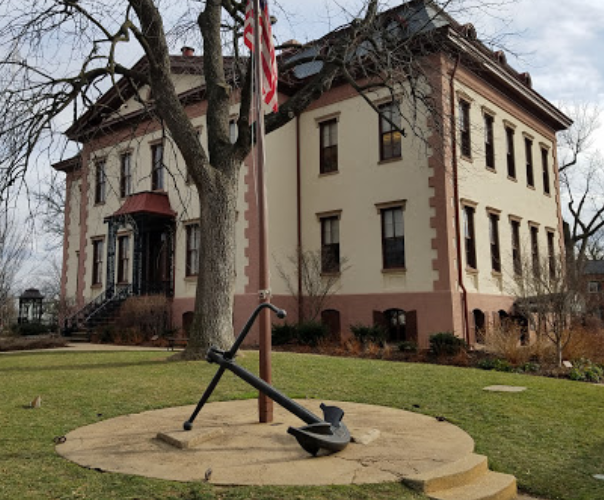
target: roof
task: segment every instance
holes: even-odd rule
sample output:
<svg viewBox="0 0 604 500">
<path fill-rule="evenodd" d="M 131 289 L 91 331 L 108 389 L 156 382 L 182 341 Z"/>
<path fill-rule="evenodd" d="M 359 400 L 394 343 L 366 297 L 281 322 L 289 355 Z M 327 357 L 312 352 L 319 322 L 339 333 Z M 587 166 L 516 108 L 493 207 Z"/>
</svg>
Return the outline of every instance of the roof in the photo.
<svg viewBox="0 0 604 500">
<path fill-rule="evenodd" d="M 587 260 L 584 265 L 583 274 L 588 275 L 597 275 L 599 274 L 604 275 L 604 260 Z"/>
<path fill-rule="evenodd" d="M 40 290 L 33 288 L 29 288 L 31 289 L 26 289 L 23 294 L 18 298 L 22 299 L 42 299 L 45 297 L 38 291 Z"/>
<path fill-rule="evenodd" d="M 72 157 L 53 164 L 51 165 L 55 170 L 62 171 L 66 173 L 72 172 L 81 168 L 81 157 L 78 153 L 78 155 Z"/>
<path fill-rule="evenodd" d="M 141 192 L 129 196 L 124 203 L 112 216 L 113 217 L 125 215 L 146 214 L 172 218 L 176 216 L 176 212 L 171 207 L 167 193 L 159 192 Z"/>
</svg>

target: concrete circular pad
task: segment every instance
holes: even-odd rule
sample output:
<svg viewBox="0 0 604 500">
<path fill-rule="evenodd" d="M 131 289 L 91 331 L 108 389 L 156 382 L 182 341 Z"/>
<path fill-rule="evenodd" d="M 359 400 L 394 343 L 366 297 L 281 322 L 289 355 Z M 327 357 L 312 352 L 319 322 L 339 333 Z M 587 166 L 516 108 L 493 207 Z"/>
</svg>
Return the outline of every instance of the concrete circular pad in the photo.
<svg viewBox="0 0 604 500">
<path fill-rule="evenodd" d="M 338 454 L 313 457 L 306 453 L 286 431 L 289 425 L 301 426 L 305 423 L 275 404 L 273 424 L 258 424 L 256 400 L 211 403 L 205 406 L 196 419 L 193 431 L 182 431 L 182 423 L 192 414 L 193 406 L 171 408 L 118 417 L 76 429 L 66 435 L 66 441 L 55 448 L 60 455 L 85 467 L 102 470 L 179 481 L 194 481 L 207 480 L 211 483 L 223 485 L 313 485 L 374 483 L 396 481 L 455 462 L 473 451 L 474 441 L 459 428 L 431 417 L 390 408 L 345 402 L 324 402 L 341 407 L 345 412 L 344 420 L 355 441 Z M 320 416 L 319 401 L 299 400 L 300 404 Z M 158 433 L 164 433 L 185 446 L 180 448 L 158 438 Z"/>
</svg>

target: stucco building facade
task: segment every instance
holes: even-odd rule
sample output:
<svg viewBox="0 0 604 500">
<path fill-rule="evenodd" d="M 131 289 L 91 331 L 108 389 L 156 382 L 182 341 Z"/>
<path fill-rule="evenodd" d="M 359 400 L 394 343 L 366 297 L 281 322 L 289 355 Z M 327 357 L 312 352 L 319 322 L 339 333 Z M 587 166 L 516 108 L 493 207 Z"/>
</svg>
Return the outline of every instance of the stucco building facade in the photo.
<svg viewBox="0 0 604 500">
<path fill-rule="evenodd" d="M 430 106 L 404 98 L 405 92 L 376 91 L 371 98 L 380 115 L 348 84 L 338 83 L 291 122 L 266 137 L 272 295 L 275 303 L 290 309 L 296 305 L 278 268 L 293 276 L 297 273 L 291 258 L 299 248 L 323 252 L 323 272 L 338 278 L 337 293 L 327 300 L 321 316 L 338 335 L 347 336 L 350 324 L 383 324 L 389 328 L 392 341 L 412 340 L 425 347 L 431 334 L 450 330 L 474 343 L 511 310 L 515 274 L 528 271 L 526 262 L 560 258 L 563 249 L 555 134 L 572 122 L 531 87 L 530 76 L 511 69 L 501 52 L 491 52 L 478 42 L 471 26 L 459 26 L 447 17 L 434 24 L 444 42 L 441 49 L 422 57 L 425 70 L 421 82 L 430 98 Z M 170 298 L 173 326 L 182 327 L 193 310 L 195 290 L 199 208 L 193 185 L 189 183 L 182 157 L 159 122 L 143 115 L 143 104 L 123 89 L 112 89 L 100 100 L 111 112 L 94 120 L 85 114 L 67 133 L 81 144 L 81 155 L 54 165 L 67 174 L 62 294 L 82 308 L 111 288 L 120 287 L 128 294 L 163 293 Z M 237 219 L 237 269 L 234 324 L 238 330 L 258 299 L 258 228 L 254 162 L 249 157 L 241 170 Z M 201 57 L 173 56 L 174 81 L 202 143 L 206 143 L 206 103 L 195 90 L 204 87 Z M 404 118 L 418 115 L 412 130 Z M 408 132 L 404 137 L 391 125 L 397 123 Z M 238 114 L 236 97 L 232 105 L 233 120 Z"/>
</svg>

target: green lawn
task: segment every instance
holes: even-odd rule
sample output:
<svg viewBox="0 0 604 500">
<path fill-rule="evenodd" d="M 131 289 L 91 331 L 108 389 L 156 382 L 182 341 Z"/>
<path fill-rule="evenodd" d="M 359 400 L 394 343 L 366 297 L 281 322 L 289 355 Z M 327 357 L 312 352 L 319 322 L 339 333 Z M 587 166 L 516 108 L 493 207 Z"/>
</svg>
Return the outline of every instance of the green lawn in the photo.
<svg viewBox="0 0 604 500">
<path fill-rule="evenodd" d="M 570 381 L 441 366 L 276 353 L 272 356 L 274 384 L 291 396 L 331 399 L 383 405 L 445 417 L 468 432 L 476 440 L 476 451 L 489 457 L 492 469 L 516 475 L 522 490 L 550 499 L 593 500 L 604 498 L 604 482 L 592 478 L 593 474 L 604 474 L 604 387 Z M 187 484 L 86 470 L 55 455 L 53 438 L 80 426 L 115 416 L 157 408 L 195 403 L 216 368 L 204 362 L 165 362 L 166 354 L 159 352 L 106 352 L 100 353 L 51 352 L 0 355 L 0 499 L 65 499 L 69 498 L 114 499 L 220 498 L 229 499 L 388 498 L 407 499 L 420 498 L 397 484 L 360 487 L 283 488 L 279 487 L 236 488 L 218 488 L 202 484 Z M 227 373 L 215 392 L 214 399 L 234 399 L 254 397 L 255 393 L 244 383 Z M 522 393 L 492 393 L 483 391 L 482 387 L 494 384 L 524 385 L 529 389 Z M 246 352 L 239 361 L 254 371 L 258 361 L 255 353 Z M 38 394 L 43 395 L 42 408 L 33 410 L 22 408 Z"/>
</svg>

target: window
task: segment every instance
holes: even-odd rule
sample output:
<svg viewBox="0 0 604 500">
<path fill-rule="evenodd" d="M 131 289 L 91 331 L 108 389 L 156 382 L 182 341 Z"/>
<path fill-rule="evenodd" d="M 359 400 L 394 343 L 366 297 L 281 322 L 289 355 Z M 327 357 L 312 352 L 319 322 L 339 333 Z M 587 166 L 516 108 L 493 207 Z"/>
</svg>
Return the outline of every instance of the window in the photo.
<svg viewBox="0 0 604 500">
<path fill-rule="evenodd" d="M 340 271 L 340 254 L 339 231 L 339 216 L 332 216 L 330 217 L 325 217 L 320 219 L 321 223 L 321 269 L 323 273 L 336 273 Z"/>
<path fill-rule="evenodd" d="M 92 278 L 92 285 L 101 285 L 102 283 L 103 264 L 104 246 L 104 239 L 92 240 L 93 248 L 93 255 Z"/>
<path fill-rule="evenodd" d="M 477 265 L 476 254 L 476 250 L 475 231 L 474 222 L 475 208 L 471 206 L 464 206 L 463 212 L 464 214 L 464 233 L 466 256 L 466 264 L 469 268 L 476 269 Z"/>
<path fill-rule="evenodd" d="M 126 235 L 118 237 L 118 264 L 117 275 L 118 283 L 129 283 L 129 272 L 130 250 L 130 237 Z"/>
<path fill-rule="evenodd" d="M 380 160 L 387 160 L 401 157 L 401 135 L 400 131 L 401 125 L 401 119 L 400 108 L 395 101 L 379 106 L 380 114 L 379 124 L 380 130 Z"/>
<path fill-rule="evenodd" d="M 229 136 L 231 144 L 233 144 L 237 141 L 238 137 L 238 128 L 237 123 L 235 119 L 231 119 L 229 122 Z"/>
<path fill-rule="evenodd" d="M 554 237 L 554 231 L 547 231 L 548 258 L 548 263 L 550 279 L 554 279 L 556 276 L 556 262 L 555 258 Z"/>
<path fill-rule="evenodd" d="M 200 231 L 199 224 L 191 224 L 186 226 L 186 271 L 185 269 L 186 276 L 196 276 L 199 272 L 199 257 L 200 235 Z"/>
<path fill-rule="evenodd" d="M 535 186 L 534 181 L 533 165 L 532 152 L 532 145 L 533 143 L 531 139 L 525 137 L 525 143 L 526 165 L 526 172 L 527 184 L 530 188 Z"/>
<path fill-rule="evenodd" d="M 601 290 L 600 282 L 596 281 L 589 281 L 588 284 L 588 292 L 591 293 L 599 293 Z"/>
<path fill-rule="evenodd" d="M 543 179 L 544 193 L 548 195 L 550 194 L 550 181 L 549 174 L 548 155 L 549 153 L 547 149 L 541 148 L 542 163 L 543 173 Z"/>
<path fill-rule="evenodd" d="M 505 131 L 506 133 L 507 160 L 507 166 L 508 178 L 516 179 L 515 155 L 514 140 L 514 129 L 510 127 L 506 127 Z"/>
<path fill-rule="evenodd" d="M 382 230 L 383 269 L 405 268 L 405 263 L 404 226 L 403 221 L 403 207 L 394 207 L 396 208 L 381 209 Z"/>
<path fill-rule="evenodd" d="M 489 213 L 489 228 L 490 240 L 491 258 L 492 270 L 496 272 L 501 272 L 500 248 L 499 237 L 499 215 L 495 213 Z"/>
<path fill-rule="evenodd" d="M 126 153 L 121 156 L 120 181 L 120 197 L 123 198 L 131 194 L 132 190 L 131 158 L 132 158 L 131 153 Z"/>
<path fill-rule="evenodd" d="M 535 226 L 530 226 L 531 249 L 532 265 L 533 269 L 533 273 L 537 278 L 540 274 L 540 262 L 539 258 L 538 235 L 538 228 Z"/>
<path fill-rule="evenodd" d="M 470 103 L 461 99 L 459 102 L 459 119 L 461 150 L 461 155 L 471 159 L 471 143 L 470 120 Z"/>
<path fill-rule="evenodd" d="M 511 220 L 512 251 L 513 266 L 515 275 L 522 275 L 522 262 L 521 258 L 520 237 L 520 222 L 517 220 Z"/>
<path fill-rule="evenodd" d="M 106 199 L 106 165 L 105 160 L 102 160 L 95 163 L 95 204 L 104 203 Z"/>
<path fill-rule="evenodd" d="M 151 147 L 152 161 L 152 170 L 151 174 L 152 180 L 152 190 L 160 190 L 164 189 L 164 174 L 163 151 L 163 144 L 159 143 L 154 145 Z"/>
<path fill-rule="evenodd" d="M 487 168 L 491 169 L 495 169 L 494 137 L 493 132 L 494 117 L 486 113 L 484 116 L 485 149 L 485 163 Z"/>
<path fill-rule="evenodd" d="M 334 119 L 319 123 L 320 129 L 320 173 L 326 173 L 338 171 L 338 155 L 337 132 L 337 120 L 335 119 Z"/>
</svg>

